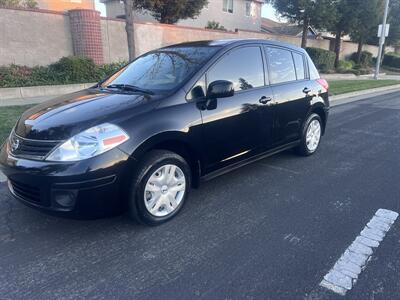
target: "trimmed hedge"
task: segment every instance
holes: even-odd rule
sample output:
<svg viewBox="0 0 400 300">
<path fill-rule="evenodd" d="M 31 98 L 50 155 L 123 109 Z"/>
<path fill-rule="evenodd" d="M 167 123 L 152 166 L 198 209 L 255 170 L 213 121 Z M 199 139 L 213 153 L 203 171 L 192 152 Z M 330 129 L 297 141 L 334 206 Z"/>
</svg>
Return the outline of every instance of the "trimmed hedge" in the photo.
<svg viewBox="0 0 400 300">
<path fill-rule="evenodd" d="M 361 56 L 360 62 L 359 65 L 363 67 L 368 67 L 372 66 L 373 62 L 373 54 L 367 51 L 362 51 Z M 357 52 L 355 52 L 351 54 L 350 59 L 356 62 L 357 62 Z"/>
<path fill-rule="evenodd" d="M 90 59 L 83 57 L 75 57 L 64 57 L 55 63 L 48 66 L 40 66 L 32 67 L 13 65 L 0 67 L 0 88 L 32 86 L 83 83 L 96 82 L 105 78 L 119 70 L 127 62 L 113 63 L 111 64 L 97 65 Z"/>
<path fill-rule="evenodd" d="M 310 47 L 306 48 L 306 50 L 313 61 L 318 70 L 322 72 L 329 72 L 329 71 L 334 69 L 335 57 L 335 53 L 332 51 L 330 51 L 322 49 Z"/>
<path fill-rule="evenodd" d="M 383 60 L 383 65 L 386 66 L 393 68 L 400 68 L 400 55 L 396 53 L 386 53 Z"/>
</svg>

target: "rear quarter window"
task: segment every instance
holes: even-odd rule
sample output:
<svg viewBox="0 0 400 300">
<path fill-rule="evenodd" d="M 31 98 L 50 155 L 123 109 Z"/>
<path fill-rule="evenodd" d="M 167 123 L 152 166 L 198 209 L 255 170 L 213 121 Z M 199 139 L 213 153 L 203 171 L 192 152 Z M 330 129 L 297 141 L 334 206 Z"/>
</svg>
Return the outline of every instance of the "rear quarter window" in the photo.
<svg viewBox="0 0 400 300">
<path fill-rule="evenodd" d="M 295 64 L 295 68 L 296 72 L 297 80 L 304 80 L 305 78 L 305 67 L 303 55 L 299 54 L 295 52 L 292 52 L 293 55 L 293 59 Z"/>
<path fill-rule="evenodd" d="M 309 57 L 307 53 L 308 64 L 310 76 L 310 79 L 313 80 L 320 79 L 320 76 L 318 71 L 310 57 Z"/>
</svg>

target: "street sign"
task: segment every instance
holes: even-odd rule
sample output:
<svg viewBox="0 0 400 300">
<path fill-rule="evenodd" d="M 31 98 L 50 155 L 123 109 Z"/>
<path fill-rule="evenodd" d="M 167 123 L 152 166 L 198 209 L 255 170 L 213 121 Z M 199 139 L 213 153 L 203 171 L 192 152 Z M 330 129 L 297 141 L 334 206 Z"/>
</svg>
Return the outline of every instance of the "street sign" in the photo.
<svg viewBox="0 0 400 300">
<path fill-rule="evenodd" d="M 388 37 L 389 33 L 390 24 L 386 24 L 385 29 L 386 33 L 385 31 L 385 37 Z M 383 26 L 384 25 L 380 24 L 378 30 L 378 35 L 376 36 L 381 37 L 382 32 L 382 28 Z"/>
</svg>

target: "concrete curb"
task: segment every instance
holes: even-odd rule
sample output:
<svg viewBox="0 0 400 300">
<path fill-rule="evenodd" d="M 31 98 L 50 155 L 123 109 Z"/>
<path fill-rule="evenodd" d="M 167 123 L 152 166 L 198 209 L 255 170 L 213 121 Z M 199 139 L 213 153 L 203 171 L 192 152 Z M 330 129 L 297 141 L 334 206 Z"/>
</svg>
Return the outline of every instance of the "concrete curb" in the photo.
<svg viewBox="0 0 400 300">
<path fill-rule="evenodd" d="M 0 88 L 0 106 L 4 106 L 23 105 L 43 102 L 50 99 L 60 95 L 71 93 L 82 90 L 94 85 L 96 83 L 85 83 L 81 84 L 62 85 L 44 86 L 25 87 L 11 88 Z"/>
<path fill-rule="evenodd" d="M 332 106 L 334 106 L 347 103 L 356 101 L 369 98 L 383 95 L 388 94 L 395 92 L 400 91 L 400 84 L 396 85 L 394 85 L 390 86 L 382 87 L 354 92 L 342 94 L 330 97 L 330 101 Z"/>
</svg>

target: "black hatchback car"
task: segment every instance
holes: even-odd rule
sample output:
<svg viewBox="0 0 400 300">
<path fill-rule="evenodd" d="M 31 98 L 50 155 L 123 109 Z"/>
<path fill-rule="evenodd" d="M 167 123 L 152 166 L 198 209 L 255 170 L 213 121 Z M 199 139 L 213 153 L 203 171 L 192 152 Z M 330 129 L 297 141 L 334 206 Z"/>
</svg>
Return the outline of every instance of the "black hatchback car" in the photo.
<svg viewBox="0 0 400 300">
<path fill-rule="evenodd" d="M 299 154 L 307 156 L 316 152 L 326 126 L 329 107 L 327 82 L 320 77 L 312 61 L 303 49 L 289 45 L 265 40 L 222 40 L 194 42 L 170 46 L 146 53 L 92 88 L 57 98 L 31 108 L 22 115 L 0 151 L 0 167 L 7 177 L 10 191 L 17 199 L 30 206 L 61 215 L 76 217 L 98 217 L 119 213 L 127 209 L 136 220 L 151 225 L 159 224 L 172 218 L 180 211 L 186 200 L 190 187 L 197 187 L 202 180 L 211 178 L 251 162 L 290 148 L 296 148 Z"/>
</svg>

